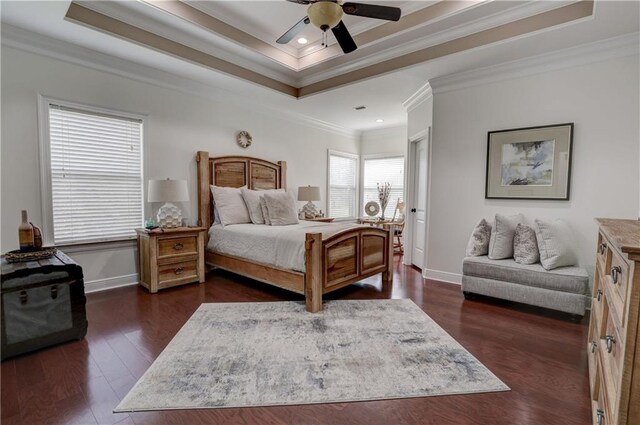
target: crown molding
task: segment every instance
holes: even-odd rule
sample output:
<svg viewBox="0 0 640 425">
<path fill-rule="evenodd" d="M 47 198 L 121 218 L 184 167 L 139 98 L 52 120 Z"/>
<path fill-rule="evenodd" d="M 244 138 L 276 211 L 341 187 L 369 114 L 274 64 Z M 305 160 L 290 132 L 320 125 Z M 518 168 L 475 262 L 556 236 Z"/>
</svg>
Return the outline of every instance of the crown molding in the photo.
<svg viewBox="0 0 640 425">
<path fill-rule="evenodd" d="M 231 103 L 273 117 L 283 118 L 293 122 L 339 135 L 356 139 L 360 137 L 361 131 L 347 128 L 317 119 L 310 116 L 257 103 L 252 99 L 237 94 L 221 87 L 200 82 L 172 73 L 167 72 L 109 55 L 61 40 L 49 37 L 11 25 L 3 24 L 1 30 L 1 45 L 9 47 L 92 69 L 116 75 L 133 80 L 211 100 L 213 98 L 223 97 L 226 103 Z"/>
<path fill-rule="evenodd" d="M 626 56 L 638 55 L 640 50 L 640 32 L 629 34 L 569 48 L 553 52 L 501 64 L 434 78 L 429 81 L 435 94 L 481 85 L 504 80 L 539 74 L 551 71 L 583 65 Z"/>
<path fill-rule="evenodd" d="M 433 93 L 432 88 L 429 81 L 422 86 L 413 94 L 409 98 L 403 102 L 403 106 L 407 109 L 407 113 L 417 107 L 425 101 L 433 97 Z"/>
</svg>

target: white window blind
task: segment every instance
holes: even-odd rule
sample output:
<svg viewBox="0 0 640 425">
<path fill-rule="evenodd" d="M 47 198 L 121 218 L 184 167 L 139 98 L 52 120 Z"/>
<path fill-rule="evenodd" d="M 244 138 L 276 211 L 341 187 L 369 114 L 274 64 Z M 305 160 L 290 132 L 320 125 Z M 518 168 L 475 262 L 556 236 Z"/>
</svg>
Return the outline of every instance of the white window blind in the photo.
<svg viewBox="0 0 640 425">
<path fill-rule="evenodd" d="M 329 165 L 328 216 L 335 218 L 352 218 L 356 217 L 358 162 L 358 156 L 329 152 Z"/>
<path fill-rule="evenodd" d="M 363 168 L 363 210 L 367 202 L 374 201 L 379 203 L 377 183 L 383 184 L 387 182 L 391 184 L 391 191 L 388 204 L 385 210 L 385 218 L 392 218 L 398 199 L 404 200 L 404 157 L 399 157 L 375 158 L 364 159 Z"/>
<path fill-rule="evenodd" d="M 49 103 L 49 143 L 53 229 L 54 244 L 63 244 L 127 239 L 135 236 L 134 229 L 143 223 L 142 170 L 142 120 L 110 115 Z"/>
</svg>

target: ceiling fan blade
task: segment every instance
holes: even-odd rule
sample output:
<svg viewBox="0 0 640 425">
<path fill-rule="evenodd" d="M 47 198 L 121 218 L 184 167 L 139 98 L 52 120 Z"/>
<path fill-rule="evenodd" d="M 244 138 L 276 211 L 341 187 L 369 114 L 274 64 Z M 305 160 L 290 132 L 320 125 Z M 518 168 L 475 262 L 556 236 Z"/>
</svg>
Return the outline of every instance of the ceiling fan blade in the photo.
<svg viewBox="0 0 640 425">
<path fill-rule="evenodd" d="M 311 3 L 313 1 L 309 0 L 285 0 L 294 3 L 302 4 L 303 5 L 307 5 Z"/>
<path fill-rule="evenodd" d="M 352 37 L 346 27 L 341 20 L 336 26 L 331 29 L 335 37 L 343 51 L 346 54 L 356 50 L 357 46 L 354 41 Z"/>
<path fill-rule="evenodd" d="M 286 32 L 279 38 L 275 41 L 279 44 L 286 44 L 292 40 L 306 25 L 310 23 L 310 19 L 306 16 L 297 23 Z"/>
<path fill-rule="evenodd" d="M 401 9 L 396 7 L 383 6 L 367 4 L 346 2 L 342 6 L 343 10 L 345 14 L 393 21 L 398 21 L 401 16 Z"/>
</svg>

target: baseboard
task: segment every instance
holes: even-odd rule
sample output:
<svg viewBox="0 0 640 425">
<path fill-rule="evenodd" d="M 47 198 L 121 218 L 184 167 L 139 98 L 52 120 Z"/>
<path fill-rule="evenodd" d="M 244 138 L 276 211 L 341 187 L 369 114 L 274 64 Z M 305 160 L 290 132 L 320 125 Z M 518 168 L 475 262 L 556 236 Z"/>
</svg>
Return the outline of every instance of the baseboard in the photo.
<svg viewBox="0 0 640 425">
<path fill-rule="evenodd" d="M 451 283 L 460 285 L 462 281 L 462 275 L 460 274 L 447 272 L 425 268 L 423 271 L 423 278 L 428 279 Z"/>
<path fill-rule="evenodd" d="M 85 293 L 90 293 L 103 291 L 122 287 L 135 285 L 139 283 L 138 274 L 132 274 L 128 275 L 120 276 L 109 278 L 101 279 L 85 282 Z"/>
</svg>

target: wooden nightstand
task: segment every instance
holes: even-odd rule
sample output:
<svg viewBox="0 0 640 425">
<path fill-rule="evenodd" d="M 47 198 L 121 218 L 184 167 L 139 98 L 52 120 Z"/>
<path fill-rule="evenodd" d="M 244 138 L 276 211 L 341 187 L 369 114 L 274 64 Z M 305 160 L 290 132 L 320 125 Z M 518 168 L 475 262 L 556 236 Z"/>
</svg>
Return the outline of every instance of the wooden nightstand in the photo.
<svg viewBox="0 0 640 425">
<path fill-rule="evenodd" d="M 206 227 L 182 227 L 162 230 L 158 229 L 150 231 L 143 229 L 136 229 L 138 237 L 140 284 L 155 294 L 158 290 L 189 283 L 205 281 L 205 271 L 204 248 Z"/>
<path fill-rule="evenodd" d="M 317 217 L 319 218 L 303 219 L 306 221 L 312 221 L 319 222 L 330 223 L 334 221 L 334 218 L 324 217 Z"/>
</svg>

